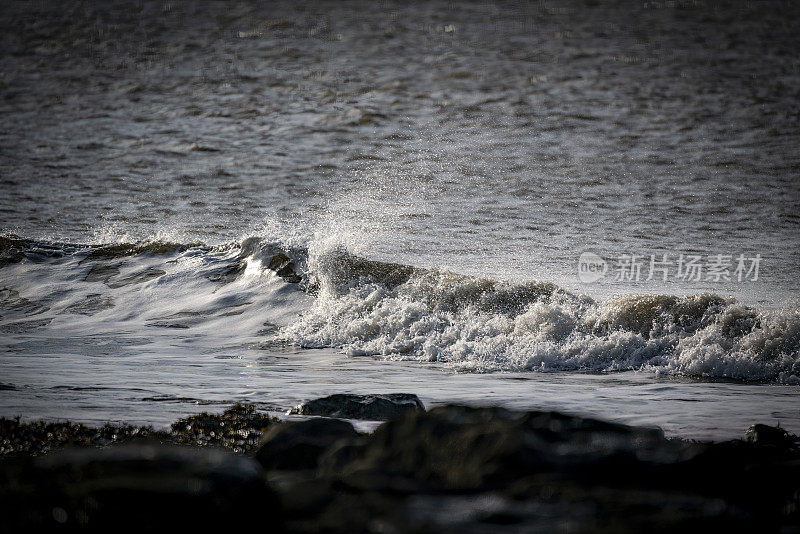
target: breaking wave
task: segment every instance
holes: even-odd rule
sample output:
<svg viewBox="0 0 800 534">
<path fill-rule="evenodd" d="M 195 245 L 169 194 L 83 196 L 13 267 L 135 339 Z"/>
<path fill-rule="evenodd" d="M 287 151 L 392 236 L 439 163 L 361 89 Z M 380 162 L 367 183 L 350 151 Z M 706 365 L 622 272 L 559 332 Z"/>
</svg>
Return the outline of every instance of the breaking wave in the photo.
<svg viewBox="0 0 800 534">
<path fill-rule="evenodd" d="M 310 309 L 296 322 L 280 332 L 286 339 L 306 347 L 338 347 L 353 355 L 377 355 L 394 359 L 413 359 L 444 362 L 460 370 L 480 372 L 507 371 L 584 371 L 607 372 L 638 369 L 693 377 L 800 383 L 800 314 L 796 309 L 761 313 L 734 300 L 707 293 L 684 297 L 661 295 L 628 295 L 600 302 L 564 290 L 548 282 L 512 282 L 460 275 L 445 270 L 425 269 L 364 259 L 339 248 L 310 255 L 307 275 L 317 295 Z"/>
<path fill-rule="evenodd" d="M 292 318 L 263 332 L 265 344 L 293 344 L 308 348 L 335 347 L 351 355 L 440 362 L 457 370 L 473 372 L 558 371 L 608 372 L 634 370 L 707 379 L 726 379 L 800 384 L 800 312 L 796 309 L 761 311 L 710 293 L 681 297 L 662 295 L 631 294 L 601 301 L 575 294 L 547 282 L 515 282 L 460 275 L 443 269 L 428 269 L 366 259 L 341 247 L 289 246 L 259 238 L 216 247 L 164 242 L 149 242 L 103 245 L 73 245 L 35 242 L 12 236 L 0 237 L 0 266 L 70 259 L 67 268 L 87 271 L 70 279 L 106 284 L 109 295 L 91 294 L 98 304 L 83 313 L 108 312 L 119 292 L 152 284 L 181 268 L 183 277 L 203 277 L 210 293 L 243 277 L 248 268 L 268 273 L 271 286 L 285 287 L 274 300 L 235 299 L 237 317 L 253 316 L 252 325 L 271 308 L 288 307 L 290 287 L 303 309 L 282 314 Z M 14 288 L 3 288 L 5 305 L 30 310 L 58 309 L 58 305 L 27 303 Z M 145 261 L 148 268 L 135 276 L 118 275 L 121 261 Z M 142 307 L 152 306 L 158 292 L 143 297 Z M 261 291 L 260 287 L 242 286 L 228 291 Z M 202 320 L 197 318 L 183 326 L 192 327 Z"/>
</svg>

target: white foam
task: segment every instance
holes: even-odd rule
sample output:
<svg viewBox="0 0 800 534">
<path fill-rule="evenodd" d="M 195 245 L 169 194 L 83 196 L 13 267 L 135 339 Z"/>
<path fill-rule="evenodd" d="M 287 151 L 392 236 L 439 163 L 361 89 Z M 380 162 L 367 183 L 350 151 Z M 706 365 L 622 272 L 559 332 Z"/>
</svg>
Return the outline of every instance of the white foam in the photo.
<svg viewBox="0 0 800 534">
<path fill-rule="evenodd" d="M 686 376 L 798 383 L 800 375 L 800 315 L 797 310 L 757 312 L 734 301 L 706 293 L 682 298 L 659 295 L 630 295 L 598 302 L 543 285 L 519 284 L 462 276 L 438 270 L 416 270 L 402 284 L 386 284 L 382 267 L 372 276 L 360 266 L 347 271 L 350 258 L 345 251 L 326 251 L 309 261 L 320 283 L 319 294 L 310 309 L 280 335 L 305 347 L 337 347 L 352 355 L 378 355 L 392 359 L 413 359 L 445 362 L 459 370 L 477 372 L 510 371 L 558 371 L 581 370 L 605 372 L 635 369 Z M 541 291 L 531 300 L 531 288 Z"/>
</svg>

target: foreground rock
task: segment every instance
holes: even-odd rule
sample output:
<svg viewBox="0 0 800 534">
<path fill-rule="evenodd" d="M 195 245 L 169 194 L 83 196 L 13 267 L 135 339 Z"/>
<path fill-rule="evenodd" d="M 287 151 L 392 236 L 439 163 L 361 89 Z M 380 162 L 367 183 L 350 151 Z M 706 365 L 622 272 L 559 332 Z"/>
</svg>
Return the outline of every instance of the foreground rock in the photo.
<svg viewBox="0 0 800 534">
<path fill-rule="evenodd" d="M 147 529 L 221 527 L 236 523 L 268 519 L 274 530 L 282 527 L 275 497 L 264 482 L 261 470 L 257 463 L 247 457 L 209 448 L 203 449 L 154 443 L 138 443 L 112 446 L 100 449 L 91 447 L 71 448 L 39 457 L 17 458 L 0 462 L 0 514 L 3 524 L 10 531 L 27 531 L 31 527 L 60 527 L 67 530 Z"/>
<path fill-rule="evenodd" d="M 0 456 L 38 454 L 71 445 L 90 446 L 104 446 L 122 443 L 135 439 L 147 438 L 163 443 L 173 443 L 200 446 L 213 446 L 225 448 L 235 452 L 249 452 L 258 448 L 263 432 L 278 420 L 268 415 L 257 412 L 253 404 L 236 404 L 221 413 L 204 412 L 176 421 L 168 432 L 156 430 L 146 426 L 142 427 L 122 424 L 109 424 L 95 428 L 72 422 L 57 422 L 37 421 L 25 423 L 17 419 L 0 418 Z"/>
<path fill-rule="evenodd" d="M 598 531 L 629 532 L 652 531 L 791 531 L 799 525 L 798 496 L 800 489 L 800 460 L 795 437 L 782 441 L 769 437 L 767 445 L 742 441 L 709 444 L 666 439 L 659 430 L 632 427 L 549 412 L 515 412 L 497 408 L 445 407 L 408 414 L 384 424 L 362 443 L 348 445 L 343 455 L 341 442 L 333 443 L 320 457 L 316 475 L 296 478 L 279 489 L 291 531 L 371 532 L 455 532 Z"/>
<path fill-rule="evenodd" d="M 296 469 L 316 469 L 321 454 L 342 442 L 350 444 L 357 442 L 359 435 L 349 423 L 336 419 L 314 418 L 306 421 L 288 422 L 274 426 L 265 434 L 262 445 L 256 455 L 259 462 L 267 469 L 291 470 Z"/>
<path fill-rule="evenodd" d="M 302 403 L 288 412 L 289 414 L 312 415 L 353 419 L 374 420 L 386 420 L 398 417 L 409 412 L 423 412 L 425 409 L 423 404 L 417 396 L 413 394 L 397 393 L 399 394 L 374 394 L 370 395 L 338 394 Z"/>
<path fill-rule="evenodd" d="M 569 531 L 574 532 L 799 532 L 800 523 L 800 440 L 779 428 L 755 424 L 747 433 L 747 439 L 708 444 L 664 437 L 658 429 L 638 428 L 552 412 L 518 412 L 499 408 L 437 407 L 427 412 L 414 409 L 383 424 L 371 435 L 358 434 L 346 420 L 317 418 L 280 423 L 246 405 L 218 414 L 201 414 L 177 422 L 170 432 L 154 433 L 141 443 L 142 429 L 119 436 L 80 425 L 13 422 L 2 437 L 17 452 L 0 461 L 0 518 L 10 531 L 25 531 L 29 526 L 56 524 L 106 531 L 124 525 L 137 527 L 230 528 L 254 522 L 272 531 L 282 525 L 290 532 L 480 533 Z M 44 448 L 71 442 L 105 446 L 73 448 L 37 457 Z M 250 457 L 254 442 L 261 442 L 254 462 Z M 246 452 L 238 455 L 218 450 L 218 446 Z M 175 442 L 193 443 L 202 447 L 175 446 Z"/>
<path fill-rule="evenodd" d="M 528 474 L 555 472 L 562 474 L 619 480 L 635 468 L 639 477 L 642 469 L 650 469 L 689 458 L 696 448 L 681 442 L 667 441 L 659 429 L 638 428 L 549 412 L 515 412 L 500 408 L 473 408 L 458 406 L 435 408 L 428 414 L 411 414 L 383 425 L 376 430 L 358 458 L 345 465 L 333 466 L 353 484 L 364 484 L 367 488 L 376 480 L 390 476 L 425 490 L 463 491 L 502 488 Z"/>
</svg>

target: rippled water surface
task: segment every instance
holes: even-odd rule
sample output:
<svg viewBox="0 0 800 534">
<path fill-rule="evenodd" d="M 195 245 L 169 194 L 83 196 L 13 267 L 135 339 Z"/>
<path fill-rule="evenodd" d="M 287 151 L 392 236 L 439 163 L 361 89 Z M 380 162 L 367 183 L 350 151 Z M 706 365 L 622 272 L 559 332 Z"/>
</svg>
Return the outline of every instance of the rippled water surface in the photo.
<svg viewBox="0 0 800 534">
<path fill-rule="evenodd" d="M 181 414 L 245 399 L 279 411 L 306 397 L 347 390 L 418 392 L 427 403 L 491 401 L 526 408 L 551 407 L 662 426 L 672 434 L 731 437 L 756 420 L 800 429 L 799 389 L 800 145 L 800 14 L 796 5 L 773 2 L 522 3 L 204 2 L 12 3 L 0 9 L 0 232 L 5 233 L 0 264 L 0 414 L 165 423 Z M 611 258 L 650 254 L 762 257 L 758 280 L 613 279 L 586 284 L 577 277 L 578 256 L 587 250 Z M 386 269 L 348 272 L 344 285 L 320 258 L 342 249 L 355 257 L 474 277 L 430 279 L 416 274 L 399 286 L 381 278 Z M 279 279 L 267 266 L 279 248 L 288 254 L 306 280 L 322 281 L 318 294 Z M 87 246 L 147 242 L 158 246 L 92 256 Z M 555 297 L 518 288 L 532 280 L 556 285 Z M 503 301 L 489 310 L 486 298 Z"/>
</svg>

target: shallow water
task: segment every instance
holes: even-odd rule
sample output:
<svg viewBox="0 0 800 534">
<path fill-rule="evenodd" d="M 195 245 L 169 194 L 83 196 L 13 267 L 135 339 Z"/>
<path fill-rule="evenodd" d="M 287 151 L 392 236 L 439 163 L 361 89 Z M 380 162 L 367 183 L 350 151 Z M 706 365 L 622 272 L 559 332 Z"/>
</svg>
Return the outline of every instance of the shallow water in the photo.
<svg viewBox="0 0 800 534">
<path fill-rule="evenodd" d="M 131 359 L 123 363 L 103 361 L 76 365 L 70 356 L 38 357 L 35 363 L 16 364 L 3 360 L 18 384 L 28 384 L 3 401 L 3 411 L 8 414 L 19 413 L 31 417 L 69 418 L 99 425 L 110 420 L 166 427 L 180 417 L 203 410 L 216 412 L 236 401 L 256 402 L 259 408 L 281 416 L 288 408 L 306 399 L 344 391 L 362 393 L 405 391 L 418 394 L 427 407 L 453 402 L 481 405 L 494 404 L 520 409 L 551 409 L 644 426 L 660 426 L 668 436 L 688 436 L 700 439 L 740 438 L 753 421 L 778 424 L 792 432 L 800 431 L 797 414 L 796 387 L 699 382 L 682 379 L 660 379 L 634 372 L 606 375 L 572 373 L 456 374 L 435 365 L 422 366 L 408 362 L 384 362 L 366 358 L 349 358 L 335 351 L 320 349 L 263 355 L 255 351 L 223 363 L 199 359 L 193 367 L 147 355 L 142 359 Z M 52 376 L 49 371 L 55 365 L 71 367 L 71 371 Z M 364 430 L 375 427 L 366 423 Z"/>
<path fill-rule="evenodd" d="M 99 6 L 45 3 L 8 5 L 0 14 L 0 230 L 32 241 L 4 249 L 0 272 L 1 383 L 0 414 L 165 424 L 182 414 L 244 399 L 281 412 L 302 399 L 346 390 L 418 392 L 428 404 L 453 400 L 555 408 L 663 427 L 668 433 L 715 438 L 737 436 L 752 422 L 777 422 L 797 430 L 800 323 L 798 318 L 800 231 L 800 122 L 798 118 L 797 7 L 770 3 L 646 3 L 636 6 L 586 3 L 373 5 L 358 3 L 109 3 Z M 647 276 L 650 256 L 730 256 L 730 280 L 680 279 L 673 263 L 666 279 Z M 346 275 L 319 262 L 332 258 L 362 258 L 436 270 L 400 285 Z M 320 295 L 299 291 L 266 268 L 275 246 L 288 253 L 305 276 L 323 281 Z M 587 250 L 606 258 L 610 269 L 601 280 L 587 284 L 578 277 L 578 257 Z M 87 246 L 146 242 L 160 246 L 93 257 Z M 622 255 L 638 255 L 643 262 L 639 280 L 614 276 Z M 759 276 L 738 280 L 734 272 L 737 256 L 761 257 Z M 556 284 L 556 298 L 525 287 L 530 280 Z"/>
</svg>

